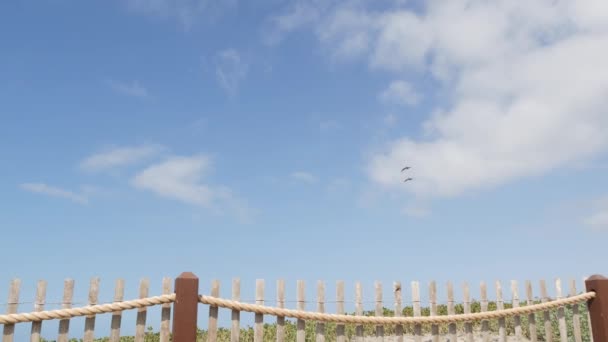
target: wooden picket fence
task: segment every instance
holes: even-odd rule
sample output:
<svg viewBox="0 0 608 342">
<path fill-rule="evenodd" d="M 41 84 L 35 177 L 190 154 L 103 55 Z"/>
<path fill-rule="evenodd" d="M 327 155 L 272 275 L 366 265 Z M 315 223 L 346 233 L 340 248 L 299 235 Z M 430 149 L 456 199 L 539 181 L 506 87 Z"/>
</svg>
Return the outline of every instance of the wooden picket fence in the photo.
<svg viewBox="0 0 608 342">
<path fill-rule="evenodd" d="M 421 295 L 421 287 L 419 281 L 412 281 L 407 292 L 399 281 L 392 283 L 390 299 L 386 302 L 382 282 L 374 282 L 375 295 L 372 301 L 363 300 L 363 283 L 355 282 L 353 300 L 345 299 L 345 282 L 339 280 L 335 285 L 335 299 L 327 300 L 326 283 L 322 281 L 317 282 L 314 300 L 307 300 L 305 282 L 297 281 L 295 288 L 295 301 L 287 301 L 285 280 L 277 280 L 275 301 L 266 299 L 264 280 L 256 280 L 254 304 L 261 305 L 273 304 L 274 308 L 286 308 L 288 303 L 300 311 L 304 311 L 313 304 L 315 312 L 326 313 L 328 304 L 335 304 L 335 314 L 347 315 L 346 304 L 353 304 L 354 310 L 351 315 L 369 315 L 364 304 L 373 303 L 373 316 L 384 316 L 389 308 L 390 314 L 399 317 L 404 311 L 404 302 L 411 302 L 412 317 L 423 317 L 423 302 L 430 316 L 439 316 L 438 308 L 442 303 L 446 303 L 448 315 L 456 315 L 457 303 L 461 303 L 464 314 L 470 314 L 472 304 L 471 289 L 467 283 L 462 285 L 462 298 L 455 298 L 453 282 L 447 282 L 443 291 L 438 291 L 437 281 L 429 281 L 425 299 Z M 170 277 L 162 280 L 162 297 L 170 301 L 162 303 L 159 337 L 161 342 L 196 342 L 197 317 L 202 296 L 198 292 L 198 278 L 190 273 L 176 278 L 173 294 Z M 571 305 L 571 336 L 574 342 L 583 342 L 581 319 L 583 314 L 590 332 L 594 323 L 596 342 L 608 342 L 608 309 L 608 280 L 598 283 L 606 289 L 603 296 L 596 285 L 593 310 L 580 312 L 578 305 Z M 564 306 L 557 308 L 558 335 L 554 336 L 550 311 L 544 311 L 541 322 L 536 322 L 534 313 L 526 317 L 530 341 L 537 341 L 537 323 L 544 326 L 543 340 L 568 342 L 568 333 Z M 534 296 L 532 281 L 525 281 L 525 298 L 520 297 L 518 281 L 510 281 L 510 295 L 504 296 L 501 281 L 493 283 L 495 310 L 505 310 L 506 297 L 510 298 L 510 307 L 517 308 L 521 306 L 532 305 L 539 299 Z M 539 283 L 540 302 L 544 303 L 578 295 L 576 280 L 570 280 L 567 293 L 563 290 L 561 279 L 556 279 L 554 283 L 555 297 L 550 299 L 546 282 L 542 279 Z M 14 279 L 10 284 L 6 316 L 13 319 L 19 308 L 21 280 Z M 156 305 L 149 303 L 137 308 L 134 342 L 144 342 L 146 337 L 147 306 Z M 346 333 L 346 325 L 338 323 L 335 327 L 336 341 L 364 341 L 364 324 L 356 324 L 352 337 Z M 446 340 L 457 341 L 459 336 L 456 323 L 449 323 L 446 331 L 441 333 L 438 324 L 431 324 L 430 331 L 432 341 Z M 112 315 L 109 336 L 109 342 L 120 342 L 123 309 L 105 309 Z M 489 322 L 483 321 L 476 332 L 472 322 L 464 322 L 464 340 L 473 342 L 474 334 L 480 334 L 485 342 L 490 340 Z M 210 305 L 208 311 L 207 341 L 218 341 L 218 325 L 219 307 Z M 108 305 L 99 302 L 100 278 L 92 278 L 89 284 L 87 308 L 100 308 Z M 95 338 L 96 313 L 80 313 L 73 316 L 85 316 L 85 325 L 81 341 L 93 342 Z M 47 282 L 41 279 L 37 285 L 33 313 L 45 314 Z M 242 341 L 241 311 L 233 309 L 231 313 L 230 341 Z M 31 322 L 30 341 L 40 341 L 42 333 L 42 320 L 51 318 L 21 318 L 21 322 Z M 61 317 L 57 334 L 57 342 L 68 342 L 70 338 L 70 315 Z M 64 282 L 62 309 L 71 309 L 73 305 L 74 281 L 69 279 Z M 254 313 L 253 342 L 264 341 L 264 314 Z M 480 312 L 489 311 L 488 285 L 482 281 L 479 286 Z M 270 323 L 276 323 L 276 341 L 285 341 L 286 317 L 277 317 Z M 296 341 L 308 341 L 311 337 L 306 335 L 306 321 L 296 319 Z M 117 280 L 115 284 L 113 303 L 124 303 L 124 280 Z M 232 301 L 241 303 L 241 283 L 239 279 L 233 279 L 230 292 Z M 322 342 L 326 340 L 326 322 L 316 321 L 314 340 Z M 14 338 L 14 324 L 4 323 L 2 342 L 12 342 Z M 498 319 L 498 341 L 506 341 L 507 331 L 505 316 Z M 140 282 L 139 293 L 140 302 L 149 299 L 149 281 L 145 279 Z M 519 340 L 523 338 L 521 317 L 513 316 L 514 336 Z M 389 331 L 398 341 L 402 341 L 405 333 L 403 325 L 397 325 Z M 220 297 L 220 282 L 215 280 L 211 282 L 210 297 Z M 413 333 L 415 340 L 420 341 L 423 333 L 421 324 L 415 324 L 409 333 Z M 385 336 L 385 324 L 375 325 L 375 337 L 382 341 Z M 605 337 L 596 338 L 599 330 L 605 331 Z M 437 292 L 446 293 L 442 301 Z M 173 309 L 173 328 L 169 325 Z M 0 324 L 4 318 L 0 314 Z"/>
<path fill-rule="evenodd" d="M 21 280 L 13 279 L 10 283 L 6 314 L 18 313 L 20 301 Z M 170 332 L 171 304 L 163 304 L 161 311 L 160 336 L 162 342 L 169 342 Z M 37 284 L 34 302 L 34 312 L 42 312 L 45 308 L 46 300 L 47 284 L 46 280 L 40 280 Z M 145 337 L 147 312 L 146 307 L 138 309 L 135 326 L 135 341 L 143 342 Z M 122 320 L 122 311 L 112 312 L 109 342 L 120 342 Z M 61 304 L 61 309 L 68 309 L 73 307 L 73 300 L 75 281 L 71 279 L 65 279 Z M 95 277 L 90 280 L 89 287 L 87 305 L 99 305 L 100 278 Z M 94 342 L 96 315 L 90 315 L 85 318 L 85 325 L 82 337 L 84 342 Z M 56 342 L 68 342 L 70 338 L 70 319 L 61 319 L 59 325 Z M 113 302 L 118 303 L 124 301 L 125 281 L 119 278 L 115 283 Z M 32 342 L 41 340 L 42 321 L 32 322 L 30 336 Z M 4 324 L 2 342 L 14 342 L 14 325 Z M 139 298 L 146 298 L 149 294 L 149 279 L 141 279 L 139 286 Z M 171 294 L 172 278 L 162 278 L 162 294 Z"/>
<path fill-rule="evenodd" d="M 402 313 L 404 292 L 401 282 L 393 282 L 392 291 L 393 300 L 388 302 L 384 301 L 383 285 L 377 280 L 374 284 L 375 295 L 373 300 L 375 316 L 384 316 L 386 307 L 393 307 L 392 314 L 399 317 Z M 306 304 L 314 304 L 316 312 L 326 313 L 326 285 L 324 281 L 318 281 L 316 285 L 316 296 L 314 301 L 307 300 L 304 281 L 297 281 L 296 294 L 296 309 L 302 311 L 306 310 Z M 533 293 L 533 285 L 531 281 L 525 281 L 526 300 L 520 299 L 518 280 L 514 280 L 510 282 L 511 304 L 513 308 L 522 305 L 532 305 L 537 299 Z M 422 317 L 422 301 L 420 282 L 412 280 L 410 290 L 414 317 Z M 430 317 L 438 315 L 439 300 L 436 281 L 430 281 L 428 285 L 428 305 Z M 210 306 L 209 310 L 208 341 L 216 341 L 218 333 L 218 308 Z M 335 300 L 329 302 L 336 305 L 336 314 L 345 314 L 345 289 L 345 282 L 337 281 Z M 364 304 L 370 302 L 363 299 L 362 282 L 354 283 L 355 294 L 354 301 L 349 301 L 355 304 L 355 315 L 365 315 Z M 574 305 L 572 319 L 574 341 L 582 342 L 581 325 L 581 314 L 578 306 Z M 452 282 L 447 282 L 445 291 L 448 315 L 454 315 L 457 301 L 454 295 L 454 287 Z M 560 342 L 568 342 L 568 335 L 565 311 L 563 307 L 557 310 Z M 472 300 L 468 283 L 463 283 L 462 288 L 462 303 L 465 315 L 471 313 Z M 239 311 L 232 311 L 231 341 L 238 341 L 241 328 Z M 284 309 L 286 302 L 284 280 L 278 280 L 276 284 L 276 306 Z M 256 341 L 263 341 L 264 321 L 262 315 L 256 314 L 253 330 Z M 265 280 L 256 280 L 255 304 L 265 305 Z M 495 301 L 497 310 L 504 310 L 505 304 L 501 281 L 495 281 Z M 553 341 L 552 319 L 548 310 L 543 315 L 543 323 L 545 330 L 544 340 Z M 486 282 L 481 282 L 479 288 L 481 312 L 488 311 L 489 302 Z M 539 280 L 540 300 L 544 303 L 552 300 L 548 294 L 546 280 Z M 232 300 L 241 301 L 240 279 L 234 279 L 232 283 Z M 528 321 L 531 341 L 537 341 L 535 315 L 528 315 Z M 276 317 L 277 338 L 283 339 L 285 327 L 285 317 Z M 325 324 L 320 322 L 316 324 L 315 341 L 325 341 Z M 305 322 L 297 319 L 297 341 L 305 341 Z M 514 316 L 515 337 L 520 341 L 523 336 L 520 316 Z M 502 317 L 498 322 L 499 342 L 506 339 L 506 321 Z M 562 281 L 558 277 L 555 281 L 555 300 L 566 297 L 562 288 Z M 220 297 L 220 281 L 212 280 L 210 297 Z M 473 323 L 464 323 L 466 341 L 473 341 Z M 456 324 L 449 324 L 447 338 L 451 341 L 457 341 Z M 336 328 L 338 341 L 346 341 L 345 326 L 338 324 Z M 439 341 L 440 335 L 438 325 L 431 325 L 431 337 L 433 341 Z M 569 283 L 568 296 L 578 295 L 576 282 L 573 278 Z M 490 337 L 489 324 L 482 324 L 480 333 L 484 336 L 484 341 L 489 341 Z M 379 339 L 385 338 L 384 325 L 377 325 L 375 335 Z M 357 325 L 355 340 L 363 340 L 363 325 Z M 397 325 L 393 335 L 403 336 L 403 326 Z M 421 337 L 422 330 L 420 325 L 415 325 L 413 335 Z M 589 332 L 591 329 L 588 311 L 583 313 L 587 319 Z"/>
</svg>

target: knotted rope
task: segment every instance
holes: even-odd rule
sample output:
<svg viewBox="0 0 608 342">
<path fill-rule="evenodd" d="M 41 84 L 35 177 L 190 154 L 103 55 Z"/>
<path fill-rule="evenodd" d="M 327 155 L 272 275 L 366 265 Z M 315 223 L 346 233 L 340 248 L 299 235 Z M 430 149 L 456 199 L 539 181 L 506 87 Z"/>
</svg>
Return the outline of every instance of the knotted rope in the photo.
<svg viewBox="0 0 608 342">
<path fill-rule="evenodd" d="M 199 296 L 199 302 L 205 304 L 212 306 L 253 313 L 321 322 L 329 322 L 347 324 L 375 324 L 379 325 L 398 324 L 438 324 L 464 322 L 470 322 L 484 320 L 496 319 L 508 316 L 531 314 L 535 312 L 544 311 L 589 300 L 595 297 L 595 292 L 589 292 L 578 295 L 558 300 L 532 305 L 496 311 L 491 311 L 467 314 L 463 314 L 440 316 L 406 317 L 357 316 L 332 314 L 271 307 L 261 305 L 244 303 L 203 295 Z"/>
<path fill-rule="evenodd" d="M 0 315 L 0 324 L 10 324 L 57 319 L 68 319 L 74 317 L 85 316 L 106 313 L 114 312 L 157 305 L 171 303 L 175 301 L 175 294 L 164 295 L 133 300 L 106 304 L 88 306 L 84 307 L 35 312 L 15 314 Z"/>
</svg>

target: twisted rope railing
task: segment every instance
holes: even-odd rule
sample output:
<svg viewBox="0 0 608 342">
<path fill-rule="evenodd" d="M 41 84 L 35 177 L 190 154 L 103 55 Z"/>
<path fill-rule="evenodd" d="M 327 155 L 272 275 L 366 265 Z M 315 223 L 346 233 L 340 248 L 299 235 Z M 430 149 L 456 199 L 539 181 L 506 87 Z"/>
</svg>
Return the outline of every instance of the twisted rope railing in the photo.
<svg viewBox="0 0 608 342">
<path fill-rule="evenodd" d="M 12 324 L 57 319 L 68 319 L 73 317 L 86 316 L 105 313 L 115 312 L 164 304 L 175 302 L 175 294 L 164 295 L 151 297 L 134 300 L 105 304 L 88 306 L 84 307 L 35 312 L 15 314 L 10 314 L 0 315 L 0 324 Z"/>
<path fill-rule="evenodd" d="M 380 325 L 397 324 L 437 324 L 480 321 L 483 320 L 496 319 L 508 316 L 523 315 L 552 309 L 578 303 L 589 300 L 595 297 L 595 292 L 588 292 L 578 295 L 553 301 L 527 306 L 508 309 L 467 314 L 463 314 L 440 316 L 406 317 L 355 316 L 303 311 L 251 304 L 202 295 L 199 296 L 199 302 L 208 305 L 230 309 L 238 311 L 252 312 L 258 314 L 269 315 L 321 322 L 329 322 L 347 324 L 376 324 Z"/>
<path fill-rule="evenodd" d="M 199 295 L 199 302 L 212 306 L 253 313 L 321 322 L 328 322 L 350 324 L 437 324 L 467 322 L 495 319 L 509 316 L 522 315 L 549 310 L 590 300 L 596 296 L 595 292 L 589 292 L 578 295 L 548 302 L 515 308 L 475 313 L 440 316 L 404 317 L 356 316 L 303 311 L 252 304 L 203 295 Z M 75 317 L 122 311 L 132 309 L 171 303 L 175 302 L 175 293 L 158 296 L 114 303 L 66 309 L 15 314 L 0 315 L 0 324 L 12 324 L 57 319 L 67 319 Z"/>
</svg>

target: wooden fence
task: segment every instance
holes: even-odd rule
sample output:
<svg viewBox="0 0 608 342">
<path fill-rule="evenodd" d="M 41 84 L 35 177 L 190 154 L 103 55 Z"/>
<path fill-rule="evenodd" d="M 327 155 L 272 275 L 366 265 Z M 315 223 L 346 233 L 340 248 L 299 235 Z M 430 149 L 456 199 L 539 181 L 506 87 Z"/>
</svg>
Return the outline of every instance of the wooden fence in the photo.
<svg viewBox="0 0 608 342">
<path fill-rule="evenodd" d="M 203 335 L 207 341 L 218 341 L 220 333 L 229 334 L 229 341 L 251 340 L 257 342 L 268 340 L 264 334 L 271 332 L 274 340 L 319 341 L 333 340 L 342 341 L 362 341 L 370 334 L 379 341 L 390 335 L 396 341 L 403 341 L 406 335 L 413 336 L 414 341 L 430 338 L 433 342 L 481 339 L 488 342 L 494 334 L 501 341 L 506 341 L 509 334 L 518 340 L 571 341 L 580 342 L 593 340 L 589 332 L 593 330 L 594 342 L 608 342 L 608 279 L 595 277 L 586 281 L 587 291 L 595 291 L 595 298 L 589 302 L 589 310 L 584 306 L 574 305 L 540 313 L 499 318 L 496 323 L 485 320 L 480 322 L 450 323 L 445 326 L 416 324 L 412 326 L 396 325 L 384 325 L 368 326 L 305 321 L 300 318 L 294 322 L 283 317 L 276 317 L 265 321 L 262 314 L 255 312 L 251 336 L 244 336 L 241 321 L 241 311 L 230 311 L 230 329 L 220 328 L 218 323 L 219 307 L 209 306 L 207 328 Z M 295 288 L 296 298 L 288 301 L 286 297 L 286 283 L 282 280 L 277 280 L 275 300 L 268 300 L 264 280 L 256 280 L 254 304 L 285 308 L 289 306 L 301 311 L 307 310 L 325 313 L 330 303 L 335 309 L 335 313 L 340 315 L 411 316 L 415 317 L 464 314 L 529 306 L 539 302 L 545 303 L 582 293 L 582 286 L 578 288 L 575 280 L 569 280 L 567 291 L 559 278 L 553 282 L 555 297 L 549 297 L 548 284 L 542 279 L 538 284 L 539 292 L 534 292 L 533 282 L 524 282 L 525 295 L 519 292 L 520 284 L 516 281 L 510 281 L 509 291 L 505 291 L 501 282 L 479 284 L 479 300 L 472 299 L 469 283 L 462 284 L 462 298 L 456 298 L 454 285 L 450 282 L 440 286 L 434 281 L 428 282 L 426 291 L 421 291 L 421 283 L 412 280 L 408 289 L 400 282 L 394 282 L 390 288 L 391 295 L 386 296 L 387 289 L 379 282 L 374 283 L 375 297 L 370 301 L 364 300 L 362 282 L 353 283 L 354 298 L 346 298 L 344 281 L 336 282 L 334 296 L 326 294 L 326 282 L 320 281 L 313 285 L 315 295 L 307 296 L 305 281 L 297 281 Z M 195 342 L 201 335 L 197 328 L 197 318 L 200 310 L 199 279 L 191 273 L 184 273 L 175 280 L 174 303 L 162 304 L 158 341 Z M 136 315 L 134 342 L 146 342 L 147 307 L 139 307 Z M 7 304 L 7 315 L 18 313 L 21 282 L 16 279 L 11 282 Z M 108 341 L 121 342 L 122 311 L 113 311 Z M 81 335 L 84 342 L 93 342 L 97 316 L 90 314 L 85 317 L 84 332 L 71 335 Z M 46 299 L 46 281 L 38 281 L 33 312 L 44 312 Z M 100 279 L 94 278 L 90 280 L 87 305 L 99 306 Z M 65 280 L 61 307 L 68 310 L 73 304 L 74 280 Z M 60 320 L 57 335 L 57 342 L 68 342 L 70 338 L 70 317 Z M 41 341 L 42 321 L 32 319 L 30 341 Z M 233 301 L 241 302 L 241 284 L 239 279 L 233 279 L 229 292 Z M 124 281 L 116 280 L 114 292 L 114 303 L 124 302 Z M 14 324 L 4 324 L 2 342 L 14 341 Z M 139 287 L 139 298 L 144 299 L 149 297 L 149 280 L 141 280 Z M 170 277 L 162 280 L 162 295 L 173 295 Z M 220 297 L 220 281 L 211 281 L 210 297 Z M 489 287 L 495 296 L 491 302 L 488 295 Z M 365 304 L 373 304 L 373 310 L 366 311 Z M 347 311 L 346 304 L 352 304 L 354 311 Z M 295 330 L 293 336 L 288 334 L 289 329 Z M 172 330 L 170 324 L 172 310 L 173 316 Z"/>
</svg>

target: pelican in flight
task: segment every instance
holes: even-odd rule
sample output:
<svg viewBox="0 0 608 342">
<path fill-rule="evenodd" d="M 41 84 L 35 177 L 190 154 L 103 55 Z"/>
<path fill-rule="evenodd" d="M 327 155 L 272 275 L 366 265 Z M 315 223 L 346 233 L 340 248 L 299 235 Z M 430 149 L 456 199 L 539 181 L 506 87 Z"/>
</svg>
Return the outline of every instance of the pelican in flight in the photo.
<svg viewBox="0 0 608 342">
<path fill-rule="evenodd" d="M 410 166 L 407 166 L 405 167 L 400 171 L 402 172 L 411 168 Z"/>
<path fill-rule="evenodd" d="M 413 180 L 414 179 L 410 177 L 408 178 L 407 178 L 403 181 L 406 182 Z"/>
</svg>

